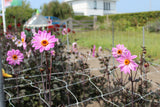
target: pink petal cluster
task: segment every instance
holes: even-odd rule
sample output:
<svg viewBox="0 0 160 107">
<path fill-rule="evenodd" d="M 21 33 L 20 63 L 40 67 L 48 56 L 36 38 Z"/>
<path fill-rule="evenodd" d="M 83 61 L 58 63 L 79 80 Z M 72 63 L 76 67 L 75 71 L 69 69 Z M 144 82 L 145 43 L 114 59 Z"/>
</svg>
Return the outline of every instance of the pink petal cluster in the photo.
<svg viewBox="0 0 160 107">
<path fill-rule="evenodd" d="M 24 31 L 22 32 L 21 33 L 21 39 L 24 51 L 25 50 L 26 50 L 27 45 L 25 41 L 26 41 L 26 36 Z"/>
<path fill-rule="evenodd" d="M 72 51 L 76 53 L 78 53 L 77 44 L 75 41 L 73 44 L 72 42 Z"/>
<path fill-rule="evenodd" d="M 117 47 L 116 48 L 112 48 L 112 55 L 116 58 L 121 56 L 125 54 L 123 53 L 126 53 L 128 51 L 127 48 L 124 47 L 124 45 L 119 44 L 115 46 Z"/>
<path fill-rule="evenodd" d="M 51 33 L 47 33 L 47 31 L 40 31 L 39 29 L 38 33 L 35 34 L 32 40 L 32 47 L 36 48 L 35 49 L 35 50 L 39 50 L 41 54 L 45 49 L 47 51 L 51 49 L 52 47 L 53 49 L 55 45 L 55 41 L 56 43 L 58 41 L 57 37 L 56 39 L 54 35 L 51 35 Z"/>
<path fill-rule="evenodd" d="M 16 50 L 12 49 L 12 50 L 7 52 L 7 59 L 6 59 L 9 63 L 11 65 L 16 65 L 16 64 L 20 65 L 20 62 L 23 62 L 24 57 L 22 53 L 18 50 Z"/>
<path fill-rule="evenodd" d="M 98 49 L 98 52 L 101 53 L 102 52 L 102 48 L 101 45 Z"/>
<path fill-rule="evenodd" d="M 112 54 L 120 64 L 119 64 L 118 68 L 122 69 L 120 70 L 122 71 L 126 74 L 129 73 L 129 75 L 131 71 L 136 71 L 136 68 L 139 66 L 132 60 L 134 59 L 138 56 L 134 55 L 132 56 L 130 51 L 126 48 L 125 49 L 124 45 L 119 44 L 115 47 L 117 48 L 112 48 Z"/>
<path fill-rule="evenodd" d="M 122 57 L 117 58 L 117 60 L 120 64 L 118 67 L 122 70 L 120 71 L 124 71 L 125 74 L 129 73 L 130 74 L 131 69 L 132 71 L 136 71 L 136 68 L 139 66 L 132 60 L 134 59 L 138 56 L 134 55 L 132 56 L 130 51 L 127 52 L 123 54 L 125 55 L 120 56 Z"/>
<path fill-rule="evenodd" d="M 51 50 L 51 55 L 54 56 L 55 56 L 55 51 L 53 50 Z"/>
<path fill-rule="evenodd" d="M 92 56 L 95 57 L 95 52 L 96 46 L 94 44 L 92 52 Z"/>
<path fill-rule="evenodd" d="M 12 37 L 13 36 L 9 33 L 8 33 L 4 36 L 8 39 L 11 39 Z"/>
<path fill-rule="evenodd" d="M 31 55 L 32 50 L 31 49 L 27 52 L 26 50 L 26 56 L 29 58 Z"/>
<path fill-rule="evenodd" d="M 65 27 L 62 31 L 62 35 L 66 35 L 68 33 L 66 28 Z"/>
</svg>

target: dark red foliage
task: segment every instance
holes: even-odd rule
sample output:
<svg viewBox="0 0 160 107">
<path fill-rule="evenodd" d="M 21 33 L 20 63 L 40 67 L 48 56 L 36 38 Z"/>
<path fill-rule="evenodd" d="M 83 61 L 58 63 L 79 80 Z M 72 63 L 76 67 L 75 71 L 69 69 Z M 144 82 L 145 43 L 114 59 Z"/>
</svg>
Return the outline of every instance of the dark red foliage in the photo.
<svg viewBox="0 0 160 107">
<path fill-rule="evenodd" d="M 75 34 L 75 31 L 73 31 L 71 32 Z"/>
<path fill-rule="evenodd" d="M 58 37 L 60 34 L 58 31 L 57 33 Z"/>
<path fill-rule="evenodd" d="M 63 28 L 66 28 L 66 25 L 63 25 Z"/>
<path fill-rule="evenodd" d="M 149 67 L 149 63 L 145 63 L 144 66 L 145 67 Z"/>
<path fill-rule="evenodd" d="M 49 27 L 45 27 L 45 31 L 47 28 Z"/>
<path fill-rule="evenodd" d="M 26 29 L 25 30 L 30 31 L 32 30 L 28 28 L 24 28 Z"/>
<path fill-rule="evenodd" d="M 0 33 L 0 36 L 4 35 L 2 34 L 4 33 Z"/>
<path fill-rule="evenodd" d="M 67 31 L 68 33 L 71 32 L 70 28 L 68 28 Z"/>
<path fill-rule="evenodd" d="M 17 27 L 20 27 L 21 25 L 21 23 L 17 23 Z"/>
<path fill-rule="evenodd" d="M 55 24 L 55 27 L 60 27 L 60 25 L 59 24 Z"/>
<path fill-rule="evenodd" d="M 53 28 L 53 31 L 56 32 L 56 28 Z"/>
<path fill-rule="evenodd" d="M 52 31 L 49 30 L 46 32 L 50 33 Z"/>
<path fill-rule="evenodd" d="M 12 29 L 12 25 L 8 25 L 8 29 L 11 30 Z"/>
<path fill-rule="evenodd" d="M 55 28 L 53 27 L 55 26 L 51 25 L 47 27 L 50 29 Z"/>
<path fill-rule="evenodd" d="M 38 29 L 42 31 L 42 28 L 40 28 Z"/>
</svg>

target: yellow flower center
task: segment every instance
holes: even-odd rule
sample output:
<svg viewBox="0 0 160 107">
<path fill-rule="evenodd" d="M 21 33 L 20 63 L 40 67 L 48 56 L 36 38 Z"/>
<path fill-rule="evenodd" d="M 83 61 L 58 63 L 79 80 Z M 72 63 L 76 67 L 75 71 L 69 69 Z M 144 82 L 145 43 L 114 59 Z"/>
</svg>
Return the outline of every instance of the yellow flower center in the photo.
<svg viewBox="0 0 160 107">
<path fill-rule="evenodd" d="M 46 46 L 49 44 L 48 40 L 42 40 L 41 43 L 41 45 Z"/>
<path fill-rule="evenodd" d="M 21 39 L 22 43 L 24 42 L 24 38 Z"/>
<path fill-rule="evenodd" d="M 18 44 L 21 44 L 20 40 L 19 42 L 18 40 Z"/>
<path fill-rule="evenodd" d="M 13 55 L 12 58 L 15 60 L 17 60 L 18 56 L 17 58 L 17 55 Z"/>
<path fill-rule="evenodd" d="M 117 53 L 117 54 L 121 55 L 122 54 L 122 50 L 118 50 Z"/>
<path fill-rule="evenodd" d="M 13 41 L 15 38 L 16 37 L 12 37 Z"/>
<path fill-rule="evenodd" d="M 127 58 L 124 62 L 126 66 L 127 65 L 131 63 L 130 62 Z"/>
</svg>

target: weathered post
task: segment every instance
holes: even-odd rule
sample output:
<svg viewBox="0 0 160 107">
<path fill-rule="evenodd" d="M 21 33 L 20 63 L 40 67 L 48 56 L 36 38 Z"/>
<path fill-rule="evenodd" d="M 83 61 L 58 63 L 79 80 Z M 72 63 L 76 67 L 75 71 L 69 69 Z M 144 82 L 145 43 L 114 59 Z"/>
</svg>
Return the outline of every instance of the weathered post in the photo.
<svg viewBox="0 0 160 107">
<path fill-rule="evenodd" d="M 69 39 L 68 26 L 67 21 L 65 22 L 66 24 L 67 36 L 67 51 L 69 51 Z M 70 24 L 70 20 L 69 19 L 69 24 Z M 70 25 L 69 25 L 69 26 L 70 26 Z"/>
<path fill-rule="evenodd" d="M 143 48 L 145 45 L 145 30 L 143 26 Z"/>
<path fill-rule="evenodd" d="M 114 47 L 114 23 L 112 21 L 112 47 Z M 113 59 L 113 67 L 115 65 L 114 62 L 114 56 Z"/>
<path fill-rule="evenodd" d="M 96 28 L 97 16 L 94 16 L 93 23 L 93 28 L 95 31 Z"/>
<path fill-rule="evenodd" d="M 72 32 L 73 28 L 73 25 L 72 18 L 69 18 L 69 27 L 71 30 Z"/>
</svg>

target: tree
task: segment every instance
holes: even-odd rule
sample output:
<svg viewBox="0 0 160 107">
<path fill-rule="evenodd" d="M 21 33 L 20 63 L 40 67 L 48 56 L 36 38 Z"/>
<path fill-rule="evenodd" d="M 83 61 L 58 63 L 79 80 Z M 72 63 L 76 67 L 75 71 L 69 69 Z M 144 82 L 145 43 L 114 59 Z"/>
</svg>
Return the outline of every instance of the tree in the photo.
<svg viewBox="0 0 160 107">
<path fill-rule="evenodd" d="M 69 4 L 65 3 L 60 3 L 57 1 L 52 1 L 47 4 L 44 4 L 42 7 L 42 15 L 47 16 L 53 16 L 57 17 L 61 19 L 65 19 L 69 17 L 72 17 L 73 15 L 73 10 L 71 6 Z"/>
<path fill-rule="evenodd" d="M 26 21 L 32 16 L 33 12 L 37 11 L 36 10 L 31 8 L 30 5 L 30 3 L 25 0 L 22 1 L 22 6 L 18 6 L 10 7 L 6 8 L 6 13 L 5 11 L 6 17 L 6 24 L 12 24 L 13 26 L 14 22 L 15 17 L 17 21 L 17 22 L 21 22 L 19 23 L 24 24 L 25 22 Z"/>
</svg>

